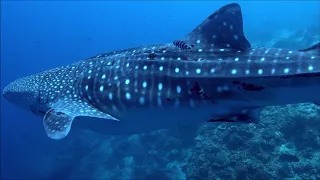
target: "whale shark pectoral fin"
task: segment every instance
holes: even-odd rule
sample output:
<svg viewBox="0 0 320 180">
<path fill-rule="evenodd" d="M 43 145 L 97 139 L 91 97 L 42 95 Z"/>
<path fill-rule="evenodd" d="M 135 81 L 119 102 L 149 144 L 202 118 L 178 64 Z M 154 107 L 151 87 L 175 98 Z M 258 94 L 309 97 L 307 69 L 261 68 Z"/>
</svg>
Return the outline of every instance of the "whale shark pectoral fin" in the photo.
<svg viewBox="0 0 320 180">
<path fill-rule="evenodd" d="M 72 122 L 75 117 L 76 116 L 72 116 L 63 112 L 57 111 L 54 109 L 50 109 L 45 115 L 43 121 L 45 131 L 49 138 L 54 139 L 61 139 L 68 135 L 69 131 L 70 131 Z"/>
<path fill-rule="evenodd" d="M 119 121 L 119 120 L 110 115 L 100 111 L 86 103 L 87 102 L 68 100 L 60 100 L 58 101 L 52 105 L 51 109 L 45 114 L 43 121 L 44 127 L 47 134 L 50 138 L 55 139 L 61 139 L 67 136 L 70 131 L 72 122 L 73 122 L 74 118 L 81 116 L 84 117 L 90 117 L 103 119 Z"/>
<path fill-rule="evenodd" d="M 216 11 L 207 18 L 198 26 L 190 33 L 189 33 L 185 39 L 186 44 L 194 45 L 194 47 L 198 49 L 215 48 L 229 48 L 241 50 L 248 50 L 251 46 L 249 42 L 246 38 L 243 31 L 243 22 L 241 8 L 239 4 L 235 3 L 231 3 L 222 7 Z"/>
<path fill-rule="evenodd" d="M 214 117 L 208 120 L 207 122 L 231 122 L 248 123 L 254 123 L 256 124 L 260 122 L 260 113 L 262 110 L 262 108 L 253 108 L 249 109 L 245 109 L 240 113 L 232 114 L 221 117 Z"/>
</svg>

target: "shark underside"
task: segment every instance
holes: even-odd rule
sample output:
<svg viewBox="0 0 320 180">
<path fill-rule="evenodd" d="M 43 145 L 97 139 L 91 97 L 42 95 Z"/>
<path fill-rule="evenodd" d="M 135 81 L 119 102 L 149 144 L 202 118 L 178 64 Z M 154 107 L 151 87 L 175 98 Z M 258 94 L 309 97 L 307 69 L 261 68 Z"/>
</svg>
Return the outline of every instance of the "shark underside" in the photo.
<svg viewBox="0 0 320 180">
<path fill-rule="evenodd" d="M 74 120 L 77 127 L 92 129 L 109 134 L 125 134 L 140 133 L 177 126 L 203 123 L 208 122 L 229 122 L 258 123 L 260 111 L 266 106 L 308 102 L 320 104 L 320 96 L 316 94 L 320 89 L 320 43 L 302 50 L 293 50 L 270 48 L 253 48 L 244 36 L 241 8 L 236 2 L 222 7 L 212 14 L 182 40 L 176 40 L 172 43 L 146 46 L 99 54 L 64 67 L 57 68 L 19 79 L 9 84 L 4 90 L 4 96 L 13 103 L 36 114 L 44 117 L 43 122 L 46 133 L 51 139 L 61 139 L 68 135 Z"/>
</svg>

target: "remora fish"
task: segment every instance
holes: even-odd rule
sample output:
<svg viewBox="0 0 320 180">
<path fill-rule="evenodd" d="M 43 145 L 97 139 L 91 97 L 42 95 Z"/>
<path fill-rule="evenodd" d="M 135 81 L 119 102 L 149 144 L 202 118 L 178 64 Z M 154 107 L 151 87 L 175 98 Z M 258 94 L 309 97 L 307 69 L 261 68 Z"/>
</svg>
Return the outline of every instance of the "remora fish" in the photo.
<svg viewBox="0 0 320 180">
<path fill-rule="evenodd" d="M 43 121 L 45 131 L 51 139 L 62 139 L 69 133 L 73 120 L 78 117 L 93 117 L 87 124 L 94 124 L 98 118 L 110 123 L 105 127 L 110 134 L 122 134 L 139 133 L 176 126 L 183 124 L 196 124 L 204 122 L 233 122 L 258 123 L 260 110 L 265 106 L 307 102 L 320 103 L 320 43 L 303 50 L 292 50 L 269 48 L 251 48 L 250 44 L 244 35 L 241 9 L 238 4 L 232 3 L 222 7 L 207 18 L 182 40 L 177 40 L 172 43 L 148 46 L 101 54 L 70 65 L 54 69 L 19 79 L 11 83 L 4 89 L 3 94 L 5 98 L 13 103 L 38 115 L 44 116 Z"/>
</svg>

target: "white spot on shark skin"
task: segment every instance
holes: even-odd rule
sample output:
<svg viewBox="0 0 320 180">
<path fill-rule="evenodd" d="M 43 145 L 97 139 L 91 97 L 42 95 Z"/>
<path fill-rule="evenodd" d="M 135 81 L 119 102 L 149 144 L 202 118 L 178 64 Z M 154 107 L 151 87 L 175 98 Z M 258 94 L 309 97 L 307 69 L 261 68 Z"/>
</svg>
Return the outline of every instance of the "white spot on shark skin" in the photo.
<svg viewBox="0 0 320 180">
<path fill-rule="evenodd" d="M 201 69 L 196 69 L 196 73 L 199 74 L 201 73 Z"/>
<path fill-rule="evenodd" d="M 315 56 L 311 56 L 311 59 L 315 59 Z"/>
<path fill-rule="evenodd" d="M 129 63 L 128 64 L 127 62 L 126 67 L 129 67 Z"/>
<path fill-rule="evenodd" d="M 190 99 L 189 102 L 190 107 L 195 107 L 195 101 L 192 99 Z"/>
<path fill-rule="evenodd" d="M 287 60 L 291 58 L 290 57 L 286 57 Z"/>
<path fill-rule="evenodd" d="M 180 100 L 178 98 L 175 100 L 174 107 L 176 108 L 180 106 Z"/>
<path fill-rule="evenodd" d="M 247 69 L 245 72 L 246 75 L 249 75 L 250 74 L 250 70 Z"/>
<path fill-rule="evenodd" d="M 163 66 L 160 66 L 159 69 L 161 71 L 163 71 Z"/>
<path fill-rule="evenodd" d="M 161 107 L 162 103 L 162 101 L 160 97 L 158 97 L 157 100 L 158 107 Z"/>
<path fill-rule="evenodd" d="M 198 45 L 200 42 L 200 40 L 197 40 Z"/>
<path fill-rule="evenodd" d="M 89 88 L 87 84 L 85 87 L 86 92 L 87 90 L 88 92 L 88 88 Z"/>
<path fill-rule="evenodd" d="M 266 50 L 265 53 L 266 55 L 268 52 L 268 50 Z"/>
<path fill-rule="evenodd" d="M 144 97 L 141 97 L 139 98 L 139 102 L 142 106 L 145 102 L 145 98 Z"/>
<path fill-rule="evenodd" d="M 285 74 L 289 73 L 289 68 L 285 68 L 284 71 Z"/>
<path fill-rule="evenodd" d="M 114 94 L 110 93 L 108 95 L 109 100 L 111 101 L 113 99 L 113 95 Z"/>
<path fill-rule="evenodd" d="M 137 65 L 136 64 L 135 69 L 139 69 L 139 66 Z"/>
<path fill-rule="evenodd" d="M 233 60 L 238 61 L 239 61 L 239 58 L 238 57 Z"/>
<path fill-rule="evenodd" d="M 166 58 L 162 57 L 161 56 L 161 60 L 164 60 Z"/>
<path fill-rule="evenodd" d="M 263 70 L 261 69 L 260 70 L 259 68 L 258 73 L 260 76 L 263 72 Z"/>
<path fill-rule="evenodd" d="M 231 72 L 233 75 L 237 73 L 237 70 L 235 69 L 234 68 Z"/>
<path fill-rule="evenodd" d="M 288 53 L 290 54 L 294 52 L 290 51 Z"/>
<path fill-rule="evenodd" d="M 144 70 L 147 70 L 147 66 L 145 64 L 143 67 Z"/>
<path fill-rule="evenodd" d="M 229 89 L 229 87 L 225 85 L 226 86 L 224 86 L 221 88 L 225 91 L 228 91 Z"/>
<path fill-rule="evenodd" d="M 99 89 L 101 93 L 104 89 L 104 86 L 100 86 L 100 89 Z"/>
<path fill-rule="evenodd" d="M 233 30 L 233 26 L 231 25 L 229 26 L 230 30 Z"/>
<path fill-rule="evenodd" d="M 180 56 L 179 58 L 178 56 L 177 60 L 181 60 Z"/>
<path fill-rule="evenodd" d="M 262 56 L 261 61 L 265 61 L 265 58 L 263 57 Z"/>
<path fill-rule="evenodd" d="M 114 80 L 118 80 L 118 76 L 116 76 L 115 75 Z"/>
<path fill-rule="evenodd" d="M 234 35 L 234 39 L 237 40 L 238 40 L 238 36 L 236 35 Z"/>
<path fill-rule="evenodd" d="M 180 86 L 177 86 L 176 89 L 177 93 L 179 93 L 180 94 L 182 90 Z"/>
<path fill-rule="evenodd" d="M 224 51 L 226 50 L 224 49 L 219 49 L 219 51 L 223 52 Z"/>
<path fill-rule="evenodd" d="M 273 74 L 275 73 L 275 69 L 273 68 L 271 71 L 272 75 Z"/>
<path fill-rule="evenodd" d="M 179 73 L 179 68 L 175 68 L 175 72 L 178 73 Z"/>
<path fill-rule="evenodd" d="M 147 82 L 145 80 L 142 84 L 142 87 L 145 88 L 147 87 Z"/>
<path fill-rule="evenodd" d="M 313 66 L 309 66 L 308 69 L 310 71 L 312 71 L 314 69 Z"/>
<path fill-rule="evenodd" d="M 204 50 L 200 49 L 197 51 L 201 52 Z"/>
<path fill-rule="evenodd" d="M 215 73 L 215 69 L 213 67 L 210 71 L 211 73 Z"/>
<path fill-rule="evenodd" d="M 126 99 L 129 100 L 131 99 L 131 94 L 127 92 L 125 95 Z"/>
<path fill-rule="evenodd" d="M 220 86 L 217 87 L 217 92 L 220 92 L 218 93 L 222 92 L 222 87 Z"/>
<path fill-rule="evenodd" d="M 125 83 L 127 86 L 130 82 L 130 80 L 128 79 L 126 79 Z"/>
<path fill-rule="evenodd" d="M 106 77 L 106 75 L 104 74 L 100 77 L 103 79 L 107 78 Z"/>
<path fill-rule="evenodd" d="M 301 71 L 301 69 L 297 69 L 297 73 L 300 73 Z"/>
<path fill-rule="evenodd" d="M 117 113 L 118 110 L 116 106 L 114 105 L 112 105 L 113 112 L 114 111 L 116 111 Z"/>
<path fill-rule="evenodd" d="M 163 87 L 162 83 L 159 83 L 158 85 L 158 89 L 160 92 L 163 88 Z"/>
</svg>

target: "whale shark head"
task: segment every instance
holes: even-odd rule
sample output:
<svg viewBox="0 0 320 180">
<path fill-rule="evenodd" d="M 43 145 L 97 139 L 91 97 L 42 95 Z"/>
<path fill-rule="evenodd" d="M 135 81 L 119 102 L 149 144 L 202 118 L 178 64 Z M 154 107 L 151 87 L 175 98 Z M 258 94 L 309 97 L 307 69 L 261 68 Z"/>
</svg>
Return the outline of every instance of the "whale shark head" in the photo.
<svg viewBox="0 0 320 180">
<path fill-rule="evenodd" d="M 9 101 L 19 107 L 26 110 L 31 111 L 36 114 L 39 104 L 39 89 L 42 77 L 39 75 L 32 75 L 26 77 L 20 78 L 10 83 L 4 88 L 3 92 L 3 96 Z"/>
</svg>

